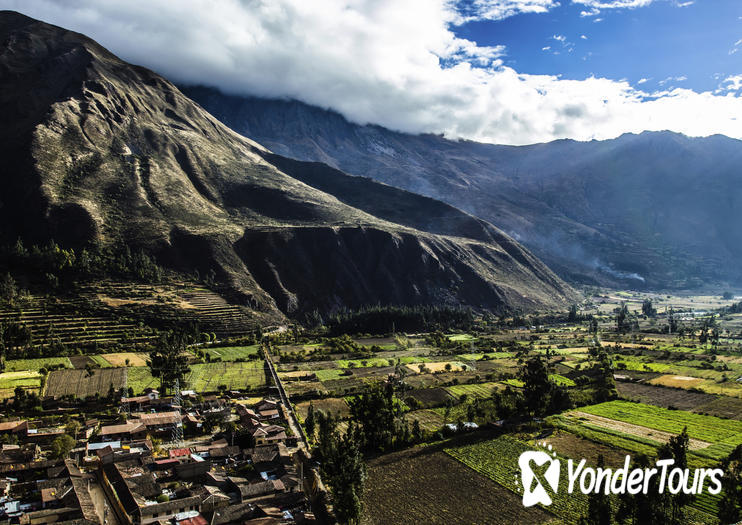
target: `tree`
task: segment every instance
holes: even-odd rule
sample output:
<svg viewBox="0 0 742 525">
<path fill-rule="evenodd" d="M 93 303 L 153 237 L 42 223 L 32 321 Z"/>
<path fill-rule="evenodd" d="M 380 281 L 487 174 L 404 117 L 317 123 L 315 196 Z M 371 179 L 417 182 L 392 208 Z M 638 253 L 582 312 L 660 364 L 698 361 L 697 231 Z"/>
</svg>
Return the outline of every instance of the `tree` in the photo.
<svg viewBox="0 0 742 525">
<path fill-rule="evenodd" d="M 76 443 L 75 439 L 70 436 L 66 434 L 64 434 L 57 437 L 53 440 L 51 445 L 52 453 L 55 458 L 61 458 L 66 457 L 69 453 L 74 447 Z"/>
<path fill-rule="evenodd" d="M 151 371 L 152 376 L 160 379 L 161 388 L 164 392 L 172 386 L 176 379 L 181 380 L 191 371 L 188 365 L 188 357 L 186 353 L 187 341 L 187 337 L 182 333 L 168 333 L 162 337 L 155 347 L 150 353 L 147 363 Z"/>
<path fill-rule="evenodd" d="M 651 299 L 648 298 L 643 301 L 642 306 L 642 313 L 646 316 L 651 318 L 656 316 L 657 312 L 655 308 Z"/>
<path fill-rule="evenodd" d="M 629 312 L 626 303 L 622 303 L 620 307 L 617 312 L 616 319 L 616 330 L 621 333 L 626 332 L 630 330 L 631 325 L 629 317 Z"/>
<path fill-rule="evenodd" d="M 548 364 L 547 360 L 540 354 L 535 354 L 527 358 L 521 357 L 520 379 L 524 382 L 523 391 L 526 409 L 532 416 L 540 416 L 544 414 L 552 391 L 553 385 L 549 379 Z"/>
<path fill-rule="evenodd" d="M 318 418 L 320 423 L 317 455 L 323 480 L 329 485 L 336 517 L 341 524 L 356 524 L 360 521 L 362 506 L 362 497 L 366 476 L 366 470 L 360 447 L 360 436 L 362 432 L 358 427 L 352 424 L 344 435 L 336 431 L 336 423 L 331 415 L 325 416 L 321 411 Z"/>
<path fill-rule="evenodd" d="M 687 427 L 678 435 L 673 437 L 665 444 L 658 449 L 658 457 L 661 459 L 674 459 L 673 468 L 688 469 L 687 456 L 689 441 Z M 684 515 L 684 508 L 694 500 L 695 496 L 691 494 L 685 494 L 682 490 L 677 494 L 671 494 L 667 495 L 667 503 L 665 513 L 665 520 L 662 522 L 673 525 L 678 525 L 685 522 Z"/>
<path fill-rule="evenodd" d="M 601 490 L 596 492 L 591 492 L 588 496 L 588 505 L 587 514 L 580 518 L 579 525 L 610 525 L 612 522 L 612 511 L 610 497 Z M 605 468 L 605 464 L 603 455 L 599 454 L 597 460 L 597 467 L 601 469 Z"/>
<path fill-rule="evenodd" d="M 314 408 L 312 403 L 308 406 L 307 416 L 305 420 L 305 427 L 307 435 L 310 440 L 313 439 L 315 431 L 315 415 Z"/>
<path fill-rule="evenodd" d="M 636 494 L 630 494 L 628 491 L 618 496 L 618 507 L 615 518 L 618 523 L 629 525 L 652 525 L 669 523 L 667 519 L 667 495 L 659 492 L 659 476 L 651 476 L 647 485 L 647 491 L 641 491 Z M 646 455 L 638 455 L 634 460 L 633 468 L 649 469 L 652 465 Z"/>
<path fill-rule="evenodd" d="M 17 296 L 18 292 L 15 280 L 10 273 L 6 273 L 0 280 L 0 299 L 4 300 L 8 302 L 12 302 Z"/>
<path fill-rule="evenodd" d="M 393 384 L 389 382 L 383 383 L 376 382 L 370 385 L 365 393 L 354 397 L 349 402 L 350 410 L 354 421 L 358 422 L 362 436 L 361 445 L 364 449 L 372 451 L 385 451 L 392 448 L 404 430 L 402 417 L 403 413 L 401 404 L 395 401 Z"/>
<path fill-rule="evenodd" d="M 721 481 L 722 485 L 722 490 L 721 497 L 718 504 L 718 517 L 721 523 L 737 523 L 742 517 L 739 510 L 742 506 L 742 445 L 738 445 L 727 458 L 722 461 L 721 466 L 724 473 Z"/>
<path fill-rule="evenodd" d="M 591 347 L 588 352 L 589 358 L 592 363 L 592 369 L 595 374 L 595 398 L 596 402 L 602 402 L 617 397 L 616 383 L 614 377 L 614 367 L 609 355 L 603 347 Z"/>
<path fill-rule="evenodd" d="M 668 311 L 668 329 L 670 334 L 678 332 L 678 323 L 674 314 L 674 310 L 671 306 Z"/>
<path fill-rule="evenodd" d="M 567 319 L 568 322 L 577 322 L 579 318 L 578 313 L 578 309 L 577 305 L 574 304 L 570 306 L 570 307 Z"/>
</svg>

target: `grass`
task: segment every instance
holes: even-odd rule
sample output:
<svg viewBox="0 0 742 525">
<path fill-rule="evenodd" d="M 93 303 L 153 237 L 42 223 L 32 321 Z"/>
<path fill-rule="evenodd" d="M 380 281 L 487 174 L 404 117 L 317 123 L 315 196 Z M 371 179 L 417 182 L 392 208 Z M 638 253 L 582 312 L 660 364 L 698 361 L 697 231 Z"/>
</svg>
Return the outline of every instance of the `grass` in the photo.
<svg viewBox="0 0 742 525">
<path fill-rule="evenodd" d="M 219 358 L 223 361 L 228 362 L 236 361 L 242 359 L 244 360 L 255 359 L 259 351 L 260 345 L 251 345 L 247 346 L 227 347 L 204 348 L 203 353 L 210 355 L 211 359 Z"/>
<path fill-rule="evenodd" d="M 573 380 L 558 374 L 550 374 L 549 379 L 559 386 L 572 387 L 576 386 L 576 384 Z"/>
<path fill-rule="evenodd" d="M 501 382 L 506 385 L 508 385 L 514 387 L 521 388 L 524 386 L 524 382 L 518 379 L 507 379 Z"/>
<path fill-rule="evenodd" d="M 339 369 L 322 369 L 314 371 L 317 377 L 321 381 L 327 381 L 339 379 L 346 376 L 341 375 L 346 371 Z"/>
<path fill-rule="evenodd" d="M 38 371 L 25 370 L 23 371 L 17 371 L 0 373 L 0 389 L 14 389 L 17 387 L 34 387 L 38 388 L 40 385 L 41 376 Z"/>
<path fill-rule="evenodd" d="M 472 341 L 476 339 L 475 337 L 469 334 L 457 334 L 455 335 L 450 335 L 449 334 L 448 339 L 453 342 L 467 342 Z"/>
<path fill-rule="evenodd" d="M 18 359 L 5 361 L 5 372 L 30 371 L 38 371 L 42 368 L 47 368 L 51 366 L 63 365 L 64 368 L 72 368 L 72 365 L 68 357 L 51 357 L 49 358 L 27 359 Z"/>
<path fill-rule="evenodd" d="M 457 397 L 461 397 L 462 395 L 466 395 L 470 397 L 487 398 L 491 396 L 494 391 L 501 387 L 501 384 L 496 382 L 485 382 L 485 383 L 457 385 L 448 387 L 446 389 L 449 393 Z"/>
</svg>

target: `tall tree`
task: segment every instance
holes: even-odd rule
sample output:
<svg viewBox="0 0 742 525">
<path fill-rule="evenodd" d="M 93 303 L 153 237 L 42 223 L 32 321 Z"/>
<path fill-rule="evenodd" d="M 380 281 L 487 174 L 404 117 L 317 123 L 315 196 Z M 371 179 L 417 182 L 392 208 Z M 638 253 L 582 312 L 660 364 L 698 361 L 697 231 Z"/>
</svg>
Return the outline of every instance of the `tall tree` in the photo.
<svg viewBox="0 0 742 525">
<path fill-rule="evenodd" d="M 689 440 L 687 427 L 678 435 L 673 437 L 665 444 L 658 449 L 658 457 L 661 459 L 674 459 L 673 468 L 688 469 L 687 455 Z M 677 494 L 669 494 L 667 497 L 668 504 L 666 508 L 665 522 L 669 525 L 678 525 L 685 522 L 684 509 L 688 505 L 694 500 L 695 496 L 691 494 L 685 494 L 682 490 Z"/>
<path fill-rule="evenodd" d="M 526 410 L 533 416 L 543 416 L 550 401 L 550 399 L 555 386 L 549 379 L 549 360 L 548 349 L 546 357 L 540 353 L 530 354 L 525 350 L 519 355 L 520 371 L 520 379 L 524 383 L 523 392 Z"/>
<path fill-rule="evenodd" d="M 597 492 L 593 492 L 588 495 L 588 507 L 586 515 L 580 518 L 579 525 L 610 525 L 612 522 L 612 512 L 610 496 L 605 494 L 603 490 Z M 604 458 L 602 454 L 598 454 L 597 467 L 601 469 L 605 467 Z"/>
<path fill-rule="evenodd" d="M 152 376 L 159 378 L 161 389 L 165 392 L 172 387 L 176 379 L 181 380 L 190 372 L 190 368 L 188 364 L 188 356 L 186 352 L 188 340 L 187 336 L 182 333 L 171 333 L 162 336 L 155 347 L 151 350 L 147 364 L 149 366 Z"/>
<path fill-rule="evenodd" d="M 722 461 L 721 467 L 724 473 L 722 479 L 722 490 L 721 497 L 718 504 L 718 517 L 721 523 L 725 524 L 739 522 L 742 517 L 740 513 L 740 508 L 742 508 L 742 445 L 738 445 L 729 456 Z"/>
<path fill-rule="evenodd" d="M 390 382 L 381 383 L 377 382 L 370 384 L 365 393 L 355 397 L 349 401 L 350 410 L 354 420 L 359 424 L 362 436 L 362 446 L 368 450 L 377 451 L 386 451 L 391 449 L 404 431 L 403 411 L 400 403 L 396 401 L 394 393 L 394 385 Z"/>
</svg>

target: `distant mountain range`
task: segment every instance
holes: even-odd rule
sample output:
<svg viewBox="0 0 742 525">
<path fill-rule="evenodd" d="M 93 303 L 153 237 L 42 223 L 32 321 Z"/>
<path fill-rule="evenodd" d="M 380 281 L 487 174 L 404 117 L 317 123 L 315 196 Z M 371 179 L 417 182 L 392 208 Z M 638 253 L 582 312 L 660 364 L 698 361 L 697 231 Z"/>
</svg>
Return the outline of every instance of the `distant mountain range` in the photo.
<svg viewBox="0 0 742 525">
<path fill-rule="evenodd" d="M 335 112 L 292 101 L 230 96 L 205 87 L 186 87 L 183 91 L 233 130 L 250 137 L 279 154 L 303 160 L 322 162 L 355 175 L 360 175 L 441 200 L 494 224 L 527 246 L 561 276 L 571 281 L 639 288 L 688 288 L 710 283 L 742 285 L 742 230 L 738 221 L 742 211 L 742 142 L 725 137 L 691 138 L 668 132 L 628 134 L 613 140 L 585 142 L 568 140 L 518 147 L 447 140 L 439 136 L 398 133 L 378 126 L 353 124 Z"/>
<path fill-rule="evenodd" d="M 8 11 L 0 12 L 0 186 L 0 242 L 14 242 L 19 235 L 29 242 L 43 242 L 52 238 L 65 245 L 82 246 L 93 242 L 138 247 L 157 255 L 159 261 L 185 272 L 214 270 L 258 314 L 279 316 L 317 309 L 324 311 L 378 304 L 475 306 L 497 311 L 563 309 L 578 298 L 575 292 L 519 243 L 490 224 L 445 203 L 361 177 L 353 177 L 323 163 L 296 161 L 282 155 L 288 148 L 277 148 L 275 153 L 229 129 L 164 78 L 144 68 L 127 64 L 87 37 Z M 290 114 L 264 114 L 259 118 L 288 120 L 262 126 L 277 133 L 311 123 L 312 118 L 294 120 Z M 295 132 L 284 138 L 288 145 L 300 140 Z M 310 115 L 316 110 L 295 106 Z M 250 129 L 239 127 L 249 137 Z"/>
</svg>

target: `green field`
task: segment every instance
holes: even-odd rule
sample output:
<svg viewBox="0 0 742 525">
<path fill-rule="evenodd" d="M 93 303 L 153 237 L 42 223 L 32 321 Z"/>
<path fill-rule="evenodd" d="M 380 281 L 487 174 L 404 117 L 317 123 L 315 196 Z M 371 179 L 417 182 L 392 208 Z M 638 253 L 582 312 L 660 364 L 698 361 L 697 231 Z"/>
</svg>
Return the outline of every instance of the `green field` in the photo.
<svg viewBox="0 0 742 525">
<path fill-rule="evenodd" d="M 558 374 L 550 374 L 549 379 L 559 386 L 572 387 L 577 386 L 573 380 Z"/>
<path fill-rule="evenodd" d="M 238 363 L 228 363 L 224 362 L 214 363 L 196 364 L 191 366 L 191 373 L 187 375 L 181 386 L 182 389 L 189 389 L 198 392 L 216 392 L 219 386 L 223 385 L 230 389 L 239 389 L 239 390 L 260 388 L 266 384 L 263 360 Z M 127 386 L 132 388 L 135 394 L 141 393 L 145 388 L 159 388 L 159 380 L 152 377 L 147 367 L 130 367 L 128 371 Z"/>
<path fill-rule="evenodd" d="M 339 379 L 345 376 L 342 376 L 344 370 L 340 369 L 322 369 L 314 371 L 317 377 L 321 381 L 327 381 Z"/>
<path fill-rule="evenodd" d="M 39 387 L 41 377 L 38 371 L 15 371 L 13 372 L 8 372 L 0 373 L 0 389 L 13 389 L 17 387 Z"/>
<path fill-rule="evenodd" d="M 738 445 L 742 444 L 742 421 L 714 417 L 677 410 L 671 410 L 650 405 L 620 401 L 612 401 L 601 404 L 579 408 L 582 412 L 632 424 L 639 425 L 656 430 L 678 434 L 687 426 L 689 437 L 712 444 L 708 447 L 694 451 L 695 454 L 716 459 L 720 459 L 726 456 Z"/>
<path fill-rule="evenodd" d="M 431 360 L 425 357 L 409 356 L 397 357 L 391 356 L 387 358 L 381 357 L 376 357 L 365 359 L 341 360 L 336 360 L 335 362 L 339 368 L 347 368 L 351 367 L 355 368 L 395 366 L 399 360 L 402 364 L 409 364 L 425 362 L 429 362 Z"/>
<path fill-rule="evenodd" d="M 455 385 L 445 388 L 449 393 L 457 397 L 460 397 L 465 394 L 470 397 L 487 398 L 491 396 L 492 394 L 502 384 L 495 382 L 488 382 L 484 383 Z"/>
<path fill-rule="evenodd" d="M 66 368 L 72 368 L 72 365 L 70 361 L 67 357 L 52 357 L 50 358 L 26 359 L 21 359 L 9 360 L 5 362 L 5 372 L 28 371 L 37 371 L 43 368 L 47 368 L 50 366 L 62 365 Z"/>
<path fill-rule="evenodd" d="M 210 355 L 210 359 L 218 358 L 226 362 L 255 359 L 259 351 L 260 345 L 252 345 L 248 346 L 228 347 L 205 348 L 203 350 L 204 353 Z"/>
<path fill-rule="evenodd" d="M 467 342 L 472 341 L 476 338 L 475 337 L 469 334 L 458 334 L 454 335 L 449 335 L 448 338 L 450 341 L 457 342 Z"/>
<path fill-rule="evenodd" d="M 518 379 L 509 379 L 502 381 L 503 384 L 508 385 L 514 387 L 521 388 L 524 386 L 524 382 Z"/>
<path fill-rule="evenodd" d="M 484 476 L 496 482 L 505 488 L 520 495 L 520 487 L 516 484 L 516 480 L 520 480 L 520 470 L 517 462 L 520 454 L 528 450 L 533 450 L 532 446 L 507 436 L 503 436 L 498 438 L 474 444 L 451 448 L 446 448 L 445 452 Z M 567 476 L 561 476 L 559 491 L 553 497 L 553 503 L 547 509 L 566 522 L 575 523 L 584 512 L 587 506 L 587 496 L 579 492 L 572 494 L 567 494 Z"/>
<path fill-rule="evenodd" d="M 476 361 L 480 360 L 485 356 L 489 359 L 501 359 L 514 358 L 517 354 L 513 352 L 489 352 L 487 353 L 473 353 L 461 354 L 457 355 L 458 358 L 463 360 L 470 361 Z"/>
</svg>

